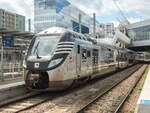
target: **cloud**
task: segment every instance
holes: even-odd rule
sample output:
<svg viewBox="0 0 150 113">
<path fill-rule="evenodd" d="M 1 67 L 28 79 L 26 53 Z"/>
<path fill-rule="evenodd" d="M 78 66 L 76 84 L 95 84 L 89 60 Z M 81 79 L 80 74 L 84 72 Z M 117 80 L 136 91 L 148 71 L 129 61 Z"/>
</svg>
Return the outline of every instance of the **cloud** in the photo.
<svg viewBox="0 0 150 113">
<path fill-rule="evenodd" d="M 150 12 L 150 0 L 108 0 L 110 1 L 106 0 L 93 0 L 95 1 L 87 0 L 81 0 L 77 2 L 76 0 L 70 0 L 71 2 L 82 10 L 90 13 L 96 12 L 97 14 L 97 16 L 112 15 L 112 13 L 114 13 L 119 12 L 119 8 L 118 10 L 117 6 L 125 13 L 134 12 L 141 16 L 146 17 L 144 18 L 149 18 Z M 117 2 L 112 2 L 115 1 Z"/>
<path fill-rule="evenodd" d="M 114 2 L 113 1 L 113 0 L 78 0 L 67 0 L 69 1 L 77 7 L 86 13 L 90 15 L 95 12 L 98 17 L 106 16 L 110 17 L 112 15 L 113 17 L 115 13 L 119 12 L 119 11 Z M 137 20 L 142 17 L 144 19 L 150 18 L 150 0 L 115 0 L 116 2 L 116 3 L 129 19 L 131 22 L 135 22 Z M 31 18 L 33 24 L 34 12 L 34 5 L 33 1 L 35 0 L 0 0 L 0 8 L 2 8 L 12 12 L 20 14 L 26 16 L 26 19 Z M 128 16 L 127 14 L 129 13 L 132 12 L 136 13 L 139 17 L 133 17 L 132 15 Z M 121 18 L 121 14 L 118 14 L 116 18 L 118 17 Z M 110 21 L 109 18 L 108 20 Z M 112 21 L 114 21 L 113 19 Z M 115 23 L 117 23 L 116 21 Z"/>
<path fill-rule="evenodd" d="M 81 1 L 73 0 L 69 0 L 70 2 L 80 9 L 86 13 L 90 15 L 93 13 L 96 13 L 98 16 L 101 10 L 102 2 L 102 0 L 93 0 L 95 1 L 87 0 L 79 0 Z"/>
<path fill-rule="evenodd" d="M 26 17 L 26 30 L 28 25 L 27 21 L 30 17 L 32 21 L 33 24 L 33 20 L 34 16 L 33 17 L 34 13 L 34 9 L 33 0 L 1 0 L 0 3 L 0 8 L 4 9 L 4 10 L 12 12 L 12 13 L 16 13 L 22 15 Z M 33 30 L 33 25 L 32 28 Z"/>
<path fill-rule="evenodd" d="M 119 0 L 118 3 L 121 4 L 123 10 L 127 11 L 128 12 L 134 11 L 135 12 L 142 16 L 148 16 L 150 14 L 149 9 L 150 11 L 150 6 L 149 8 L 150 4 L 150 1 L 148 0 L 129 0 L 123 1 L 125 0 Z"/>
<path fill-rule="evenodd" d="M 25 16 L 28 18 L 33 18 L 33 0 L 1 0 L 0 3 L 0 8 L 7 10 L 11 12 L 17 13 Z"/>
<path fill-rule="evenodd" d="M 135 18 L 129 17 L 131 18 L 127 18 L 130 23 L 135 23 L 136 22 L 143 21 L 139 18 Z M 114 23 L 115 27 L 119 27 L 117 26 L 121 23 L 119 22 L 120 21 L 114 20 L 110 22 Z"/>
</svg>

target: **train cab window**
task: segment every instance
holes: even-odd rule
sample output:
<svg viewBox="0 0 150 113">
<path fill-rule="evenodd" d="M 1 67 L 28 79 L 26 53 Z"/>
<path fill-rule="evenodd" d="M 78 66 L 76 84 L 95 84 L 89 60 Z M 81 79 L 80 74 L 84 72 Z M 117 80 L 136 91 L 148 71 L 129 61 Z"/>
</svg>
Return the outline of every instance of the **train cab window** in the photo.
<svg viewBox="0 0 150 113">
<path fill-rule="evenodd" d="M 78 48 L 78 54 L 80 54 L 80 46 L 79 44 L 77 50 Z"/>
<path fill-rule="evenodd" d="M 82 49 L 82 59 L 86 59 L 86 49 Z"/>
<path fill-rule="evenodd" d="M 87 57 L 91 57 L 91 53 L 89 49 L 87 52 Z"/>
</svg>

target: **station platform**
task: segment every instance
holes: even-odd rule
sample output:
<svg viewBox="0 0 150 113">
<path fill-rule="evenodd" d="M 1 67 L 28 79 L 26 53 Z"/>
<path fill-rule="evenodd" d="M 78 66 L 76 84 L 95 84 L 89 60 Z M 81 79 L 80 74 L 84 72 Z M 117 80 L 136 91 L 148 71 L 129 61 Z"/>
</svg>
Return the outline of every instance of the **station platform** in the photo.
<svg viewBox="0 0 150 113">
<path fill-rule="evenodd" d="M 4 81 L 0 81 L 0 91 L 4 90 L 9 88 L 18 86 L 23 85 L 25 84 L 23 78 L 18 78 L 20 79 L 16 79 Z"/>
<path fill-rule="evenodd" d="M 25 87 L 25 84 L 23 78 L 21 78 L 19 79 L 12 80 L 6 81 L 0 81 L 0 103 L 5 100 L 9 99 L 22 95 L 26 93 L 27 91 Z"/>
<path fill-rule="evenodd" d="M 143 87 L 140 97 L 138 101 L 135 113 L 150 113 L 150 69 L 148 73 L 148 74 Z"/>
</svg>

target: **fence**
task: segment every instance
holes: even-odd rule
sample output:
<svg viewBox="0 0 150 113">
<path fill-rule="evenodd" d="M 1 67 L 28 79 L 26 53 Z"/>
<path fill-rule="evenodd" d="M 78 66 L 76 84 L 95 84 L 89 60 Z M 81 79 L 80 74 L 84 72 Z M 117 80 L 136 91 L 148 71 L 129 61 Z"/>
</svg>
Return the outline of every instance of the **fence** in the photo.
<svg viewBox="0 0 150 113">
<path fill-rule="evenodd" d="M 1 73 L 1 80 L 10 80 L 18 78 L 23 78 L 23 67 L 22 63 L 18 62 L 19 63 L 14 63 L 10 62 L 8 63 L 3 63 L 3 65 L 1 69 L 0 67 Z M 0 66 L 1 68 L 1 64 Z"/>
</svg>

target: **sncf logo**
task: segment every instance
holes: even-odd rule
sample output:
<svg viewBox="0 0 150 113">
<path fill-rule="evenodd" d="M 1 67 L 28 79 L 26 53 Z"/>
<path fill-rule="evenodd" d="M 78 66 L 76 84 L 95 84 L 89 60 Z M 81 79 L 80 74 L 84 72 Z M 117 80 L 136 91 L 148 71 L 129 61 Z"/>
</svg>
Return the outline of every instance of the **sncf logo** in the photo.
<svg viewBox="0 0 150 113">
<path fill-rule="evenodd" d="M 34 68 L 39 68 L 39 63 L 35 63 L 34 66 Z"/>
</svg>

